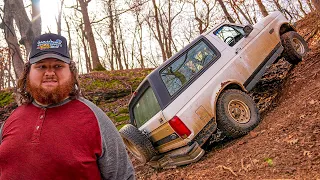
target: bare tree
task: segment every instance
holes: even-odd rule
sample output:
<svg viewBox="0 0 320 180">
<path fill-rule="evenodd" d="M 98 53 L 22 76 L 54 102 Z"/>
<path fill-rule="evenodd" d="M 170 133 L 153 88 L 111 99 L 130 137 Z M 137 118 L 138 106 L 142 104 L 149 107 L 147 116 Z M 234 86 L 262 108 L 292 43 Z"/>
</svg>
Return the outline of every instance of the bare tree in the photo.
<svg viewBox="0 0 320 180">
<path fill-rule="evenodd" d="M 97 48 L 94 37 L 88 13 L 88 8 L 87 10 L 88 4 L 91 0 L 78 0 L 79 3 L 81 8 L 81 12 L 83 17 L 84 24 L 84 28 L 86 33 L 86 36 L 88 40 L 91 52 L 92 64 L 93 71 L 94 70 L 105 70 L 105 69 L 101 64 L 99 60 Z"/>
<path fill-rule="evenodd" d="M 121 54 L 118 48 L 116 40 L 116 26 L 115 22 L 116 18 L 113 13 L 115 9 L 113 5 L 114 5 L 114 1 L 112 0 L 108 0 L 106 5 L 109 13 L 109 33 L 111 41 L 111 47 L 112 55 L 114 52 L 116 61 L 118 68 L 118 69 L 122 70 L 123 68 L 121 61 Z"/>
<path fill-rule="evenodd" d="M 57 34 L 61 35 L 61 24 L 62 14 L 62 10 L 64 2 L 64 0 L 60 0 L 60 7 L 58 9 L 58 16 L 56 18 L 57 30 Z M 67 25 L 68 27 L 68 24 Z"/>
<path fill-rule="evenodd" d="M 306 2 L 310 10 L 310 11 L 314 11 L 314 8 L 312 6 L 311 0 L 306 0 Z"/>
<path fill-rule="evenodd" d="M 136 7 L 133 11 L 134 14 L 136 19 L 136 25 L 134 33 L 133 43 L 132 50 L 132 55 L 131 53 L 132 58 L 136 57 L 135 56 L 134 49 L 134 42 L 136 42 L 138 46 L 139 55 L 139 57 L 135 59 L 137 59 L 139 63 L 141 68 L 145 68 L 144 58 L 142 49 L 143 43 L 142 45 L 143 41 L 142 28 L 143 20 L 140 20 L 141 7 Z M 133 62 L 134 59 L 132 59 Z"/>
<path fill-rule="evenodd" d="M 238 13 L 237 10 L 235 3 L 231 0 L 229 0 L 229 3 L 233 11 L 236 16 L 238 21 L 239 21 L 240 24 L 242 24 L 242 22 Z"/>
<path fill-rule="evenodd" d="M 204 3 L 205 8 L 202 8 L 201 6 L 202 11 L 198 13 L 198 8 L 196 7 L 197 1 L 198 0 L 187 1 L 192 5 L 195 19 L 197 21 L 198 25 L 198 29 L 200 34 L 201 34 L 206 31 L 210 24 L 210 14 L 214 7 L 214 4 L 211 8 L 210 5 L 210 1 L 202 0 L 203 5 Z"/>
<path fill-rule="evenodd" d="M 227 10 L 227 9 L 223 1 L 224 0 L 217 0 L 219 3 L 226 17 L 230 23 L 235 23 L 235 22 Z"/>
<path fill-rule="evenodd" d="M 253 24 L 254 23 L 252 19 L 251 20 L 250 16 L 245 13 L 240 7 L 240 5 L 244 3 L 244 1 L 243 1 L 238 4 L 237 4 L 235 0 L 231 0 L 229 1 L 231 5 L 231 6 L 236 8 L 239 12 L 246 20 L 249 24 Z M 243 5 L 244 7 L 246 6 L 244 5 Z"/>
<path fill-rule="evenodd" d="M 261 0 L 256 0 L 256 4 L 257 3 L 259 8 L 261 12 L 264 17 L 268 16 L 268 13 L 264 5 Z"/>
<path fill-rule="evenodd" d="M 154 37 L 157 41 L 159 45 L 161 50 L 161 54 L 163 62 L 167 60 L 167 58 L 172 56 L 172 49 L 176 49 L 175 46 L 176 46 L 174 42 L 172 37 L 172 33 L 173 29 L 172 30 L 173 23 L 177 16 L 182 12 L 184 5 L 184 4 L 177 8 L 177 12 L 175 13 L 173 12 L 172 7 L 172 1 L 168 0 L 166 6 L 157 7 L 160 6 L 154 1 L 156 0 L 152 0 L 153 12 L 150 11 L 146 21 Z"/>
<path fill-rule="evenodd" d="M 4 0 L 4 14 L 3 21 L 0 26 L 4 31 L 6 41 L 8 45 L 16 77 L 18 77 L 22 74 L 24 63 L 22 54 L 19 44 L 25 45 L 26 54 L 29 54 L 34 37 L 40 35 L 41 31 L 40 5 L 39 7 L 40 0 L 32 0 L 32 21 L 30 21 L 27 14 L 22 0 Z M 20 33 L 21 38 L 18 43 L 18 41 L 13 22 L 15 22 L 17 27 Z"/>
<path fill-rule="evenodd" d="M 68 44 L 70 56 L 71 59 L 73 59 L 73 53 L 71 45 L 72 45 L 71 30 L 70 25 L 68 21 L 69 21 L 67 18 L 67 16 L 64 16 L 65 21 L 67 29 L 68 39 Z"/>
</svg>

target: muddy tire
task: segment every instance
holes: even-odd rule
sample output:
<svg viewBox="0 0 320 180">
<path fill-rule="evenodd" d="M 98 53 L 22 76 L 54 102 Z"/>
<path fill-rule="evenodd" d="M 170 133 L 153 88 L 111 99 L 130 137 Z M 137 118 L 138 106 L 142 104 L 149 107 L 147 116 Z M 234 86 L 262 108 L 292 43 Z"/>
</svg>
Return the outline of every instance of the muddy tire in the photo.
<svg viewBox="0 0 320 180">
<path fill-rule="evenodd" d="M 136 158 L 141 162 L 144 163 L 148 162 L 151 158 L 157 154 L 157 153 L 148 137 L 145 135 L 134 126 L 130 124 L 127 124 L 120 129 L 119 132 L 127 148 L 133 155 Z"/>
<path fill-rule="evenodd" d="M 295 65 L 302 61 L 302 57 L 306 54 L 308 50 L 308 46 L 306 42 L 297 32 L 293 31 L 289 31 L 281 35 L 281 40 L 283 47 L 284 45 L 284 50 L 282 54 L 283 57 L 290 63 Z"/>
<path fill-rule="evenodd" d="M 245 93 L 239 90 L 231 89 L 232 90 L 227 90 L 222 93 L 219 97 L 217 103 L 217 122 L 218 128 L 222 130 L 228 137 L 232 138 L 236 138 L 242 136 L 246 134 L 253 129 L 259 124 L 260 120 L 260 115 L 255 103 L 251 97 Z"/>
</svg>

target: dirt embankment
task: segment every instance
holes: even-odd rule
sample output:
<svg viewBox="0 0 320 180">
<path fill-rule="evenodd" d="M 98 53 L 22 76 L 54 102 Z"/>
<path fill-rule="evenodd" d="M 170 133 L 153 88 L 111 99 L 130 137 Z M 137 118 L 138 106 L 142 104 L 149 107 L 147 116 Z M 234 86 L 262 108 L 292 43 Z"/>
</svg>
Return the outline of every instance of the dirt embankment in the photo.
<svg viewBox="0 0 320 180">
<path fill-rule="evenodd" d="M 155 170 L 145 165 L 140 164 L 137 160 L 133 159 L 137 179 L 230 179 L 320 179 L 320 59 L 320 44 L 318 43 L 320 36 L 318 29 L 320 22 L 319 17 L 315 14 L 310 14 L 296 24 L 299 32 L 304 38 L 308 40 L 310 51 L 301 63 L 293 68 L 284 61 L 280 61 L 271 68 L 259 84 L 256 90 L 252 93 L 262 112 L 262 121 L 259 126 L 246 136 L 232 141 L 220 143 L 212 147 L 199 162 L 175 169 L 159 170 Z"/>
</svg>

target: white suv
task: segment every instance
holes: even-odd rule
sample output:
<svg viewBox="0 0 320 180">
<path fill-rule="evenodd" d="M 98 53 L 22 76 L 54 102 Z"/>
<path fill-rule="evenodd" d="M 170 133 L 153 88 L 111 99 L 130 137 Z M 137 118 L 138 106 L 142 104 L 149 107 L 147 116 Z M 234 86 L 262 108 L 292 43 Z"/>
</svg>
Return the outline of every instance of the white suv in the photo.
<svg viewBox="0 0 320 180">
<path fill-rule="evenodd" d="M 224 135 L 231 138 L 239 137 L 247 133 L 259 124 L 260 119 L 259 112 L 253 100 L 246 92 L 252 89 L 262 76 L 266 69 L 282 55 L 292 64 L 297 64 L 302 60 L 302 56 L 306 54 L 308 48 L 306 43 L 280 12 L 274 12 L 253 26 L 249 25 L 245 26 L 227 23 L 219 25 L 200 36 L 157 68 L 146 77 L 134 93 L 129 104 L 129 109 L 131 124 L 126 125 L 119 131 L 129 151 L 143 163 L 147 163 L 156 168 L 167 168 L 187 164 L 199 160 L 205 152 L 202 147 L 208 140 L 215 141 L 221 139 Z"/>
</svg>

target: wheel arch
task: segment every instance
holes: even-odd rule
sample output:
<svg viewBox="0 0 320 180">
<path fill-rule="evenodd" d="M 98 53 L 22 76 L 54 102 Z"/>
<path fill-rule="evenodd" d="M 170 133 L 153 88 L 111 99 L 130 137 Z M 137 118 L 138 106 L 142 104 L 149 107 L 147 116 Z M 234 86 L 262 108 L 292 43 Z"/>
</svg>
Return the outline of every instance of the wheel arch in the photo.
<svg viewBox="0 0 320 180">
<path fill-rule="evenodd" d="M 220 95 L 220 94 L 226 90 L 231 89 L 236 89 L 240 90 L 244 92 L 247 92 L 246 88 L 243 85 L 243 84 L 235 80 L 227 80 L 229 81 L 222 82 L 221 85 L 220 89 L 215 91 L 216 95 L 212 103 L 214 104 L 212 104 L 213 110 L 213 116 L 215 120 L 216 118 L 217 102 Z"/>
<path fill-rule="evenodd" d="M 289 23 L 285 23 L 281 25 L 279 29 L 279 34 L 280 36 L 285 33 L 291 31 L 296 31 L 295 27 L 291 24 Z"/>
</svg>

